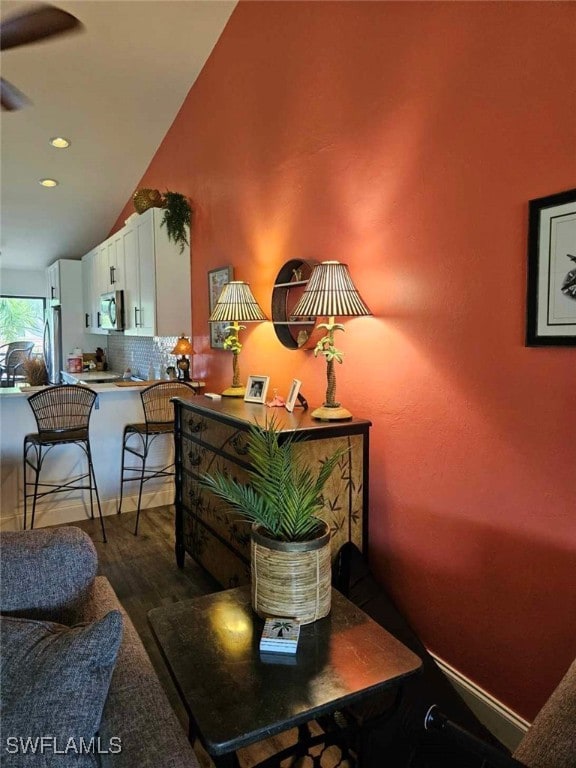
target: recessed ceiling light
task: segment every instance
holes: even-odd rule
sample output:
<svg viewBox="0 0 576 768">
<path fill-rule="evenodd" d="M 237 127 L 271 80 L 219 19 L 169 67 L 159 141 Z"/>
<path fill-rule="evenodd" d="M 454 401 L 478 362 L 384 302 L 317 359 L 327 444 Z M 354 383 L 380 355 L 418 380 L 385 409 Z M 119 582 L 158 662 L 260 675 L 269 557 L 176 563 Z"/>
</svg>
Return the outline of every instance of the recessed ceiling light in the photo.
<svg viewBox="0 0 576 768">
<path fill-rule="evenodd" d="M 39 182 L 42 186 L 51 188 L 52 187 L 56 187 L 59 183 L 57 180 L 48 178 L 43 178 L 45 179 L 40 179 Z"/>
<path fill-rule="evenodd" d="M 58 148 L 68 148 L 71 144 L 70 140 L 63 137 L 54 137 L 49 140 L 49 142 L 52 146 Z"/>
</svg>

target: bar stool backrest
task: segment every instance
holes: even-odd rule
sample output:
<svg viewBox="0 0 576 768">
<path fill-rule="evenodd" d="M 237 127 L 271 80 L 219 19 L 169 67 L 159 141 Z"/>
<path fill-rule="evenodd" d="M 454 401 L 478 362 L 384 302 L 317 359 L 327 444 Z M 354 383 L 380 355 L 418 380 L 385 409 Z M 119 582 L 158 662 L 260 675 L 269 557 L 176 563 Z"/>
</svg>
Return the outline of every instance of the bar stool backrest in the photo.
<svg viewBox="0 0 576 768">
<path fill-rule="evenodd" d="M 45 389 L 30 396 L 28 400 L 36 419 L 39 433 L 46 432 L 63 432 L 61 431 L 88 429 L 89 421 L 92 409 L 97 396 L 96 392 L 84 386 L 74 385 L 60 385 Z"/>
<path fill-rule="evenodd" d="M 178 397 L 182 397 L 186 398 L 196 394 L 193 387 L 183 382 L 173 381 L 167 381 L 151 385 L 141 392 L 142 405 L 144 410 L 145 420 L 147 424 L 168 424 L 174 422 L 174 407 L 170 398 Z"/>
</svg>

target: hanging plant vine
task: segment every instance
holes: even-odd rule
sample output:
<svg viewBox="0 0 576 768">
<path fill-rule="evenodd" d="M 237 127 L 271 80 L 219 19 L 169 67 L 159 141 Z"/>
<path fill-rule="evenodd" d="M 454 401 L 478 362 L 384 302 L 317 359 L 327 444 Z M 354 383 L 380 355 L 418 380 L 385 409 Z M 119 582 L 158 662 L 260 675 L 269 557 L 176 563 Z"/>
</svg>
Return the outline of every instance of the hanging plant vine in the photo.
<svg viewBox="0 0 576 768">
<path fill-rule="evenodd" d="M 163 204 L 164 214 L 161 222 L 161 226 L 165 226 L 169 240 L 171 240 L 180 247 L 180 253 L 184 252 L 184 247 L 189 245 L 187 227 L 190 227 L 192 210 L 187 197 L 180 193 L 166 191 L 163 195 L 164 206 Z"/>
</svg>

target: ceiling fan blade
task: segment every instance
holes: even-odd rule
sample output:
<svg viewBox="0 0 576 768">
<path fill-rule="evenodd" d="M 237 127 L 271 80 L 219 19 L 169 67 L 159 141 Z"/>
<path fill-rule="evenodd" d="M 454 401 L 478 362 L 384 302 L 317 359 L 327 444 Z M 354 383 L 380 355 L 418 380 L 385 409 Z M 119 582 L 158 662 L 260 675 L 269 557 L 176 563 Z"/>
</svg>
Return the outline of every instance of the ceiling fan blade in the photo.
<svg viewBox="0 0 576 768">
<path fill-rule="evenodd" d="M 41 5 L 21 14 L 12 17 L 2 22 L 0 26 L 0 50 L 6 50 L 14 47 L 28 44 L 84 27 L 79 20 L 71 14 L 58 8 L 48 5 Z"/>
<path fill-rule="evenodd" d="M 2 110 L 13 111 L 21 109 L 31 103 L 29 99 L 20 91 L 14 86 L 3 78 L 0 78 L 0 99 Z"/>
</svg>

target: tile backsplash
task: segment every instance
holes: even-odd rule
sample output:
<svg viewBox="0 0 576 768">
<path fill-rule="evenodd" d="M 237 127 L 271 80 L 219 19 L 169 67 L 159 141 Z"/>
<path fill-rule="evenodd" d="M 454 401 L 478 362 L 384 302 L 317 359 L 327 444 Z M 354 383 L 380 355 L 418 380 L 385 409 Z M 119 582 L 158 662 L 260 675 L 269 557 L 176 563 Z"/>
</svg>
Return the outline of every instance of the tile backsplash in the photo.
<svg viewBox="0 0 576 768">
<path fill-rule="evenodd" d="M 109 334 L 108 338 L 107 353 L 108 369 L 115 371 L 122 372 L 130 368 L 133 374 L 146 379 L 166 378 L 166 368 L 170 365 L 175 365 L 176 357 L 169 352 L 173 349 L 178 337 L 141 337 L 125 336 L 121 334 Z"/>
</svg>

